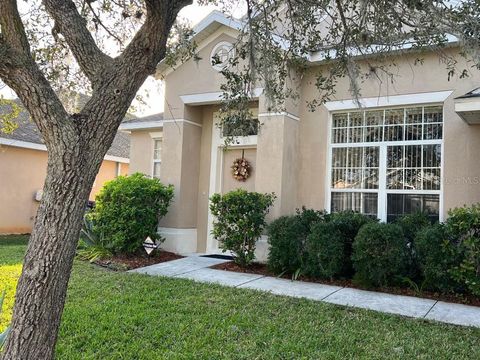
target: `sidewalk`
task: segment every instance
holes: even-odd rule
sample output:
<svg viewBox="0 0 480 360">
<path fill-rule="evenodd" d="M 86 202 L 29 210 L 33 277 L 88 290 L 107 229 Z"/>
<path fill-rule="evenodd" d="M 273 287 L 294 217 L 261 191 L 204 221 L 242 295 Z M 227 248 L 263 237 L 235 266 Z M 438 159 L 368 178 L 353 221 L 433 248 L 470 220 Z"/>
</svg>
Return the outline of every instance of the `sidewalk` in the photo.
<svg viewBox="0 0 480 360">
<path fill-rule="evenodd" d="M 202 257 L 195 255 L 181 259 L 140 268 L 129 271 L 144 274 L 189 279 L 200 282 L 221 284 L 225 286 L 252 289 L 264 291 L 279 295 L 303 298 L 335 304 L 360 308 L 416 318 L 422 318 L 457 325 L 480 327 L 480 307 L 470 306 L 414 297 L 389 294 L 343 287 L 295 281 L 260 275 L 211 269 L 209 267 L 229 260 Z"/>
</svg>

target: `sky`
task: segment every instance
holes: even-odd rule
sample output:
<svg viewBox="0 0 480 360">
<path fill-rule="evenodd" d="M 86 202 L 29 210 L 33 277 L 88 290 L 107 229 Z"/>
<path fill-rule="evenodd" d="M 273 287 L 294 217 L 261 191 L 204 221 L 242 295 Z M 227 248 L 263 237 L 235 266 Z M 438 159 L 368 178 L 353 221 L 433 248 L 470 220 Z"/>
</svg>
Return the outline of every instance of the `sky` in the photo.
<svg viewBox="0 0 480 360">
<path fill-rule="evenodd" d="M 148 105 L 146 106 L 135 104 L 137 109 L 135 116 L 145 116 L 160 112 L 163 112 L 163 108 L 164 104 L 163 100 L 164 96 L 164 88 L 161 81 L 153 79 L 153 77 L 149 77 L 145 82 L 139 92 L 144 98 Z M 217 7 L 212 5 L 206 6 L 199 6 L 196 0 L 193 5 L 185 7 L 179 14 L 179 18 L 188 20 L 193 27 L 211 12 L 218 9 Z M 15 93 L 10 88 L 4 87 L 0 90 L 0 94 L 7 98 L 11 99 L 16 97 Z M 242 13 L 242 9 L 235 9 L 234 14 L 240 16 Z"/>
<path fill-rule="evenodd" d="M 139 92 L 144 98 L 147 105 L 143 106 L 139 105 L 135 115 L 140 117 L 162 112 L 164 109 L 164 87 L 161 81 L 157 80 L 150 76 L 145 82 Z M 186 7 L 179 12 L 179 17 L 188 20 L 193 27 L 211 12 L 217 9 L 215 6 L 199 6 L 196 1 L 191 5 Z"/>
<path fill-rule="evenodd" d="M 153 79 L 153 77 L 149 77 L 140 90 L 139 94 L 149 94 L 146 98 L 146 102 L 148 105 L 140 108 L 135 114 L 137 116 L 145 116 L 161 112 L 163 112 L 164 104 L 164 88 L 161 81 Z M 196 0 L 193 4 L 186 7 L 179 12 L 179 17 L 188 20 L 193 27 L 210 13 L 215 10 L 219 10 L 219 8 L 211 5 L 207 6 L 199 6 Z M 231 13 L 237 17 L 241 17 L 245 12 L 242 1 L 238 1 L 238 8 L 232 9 Z"/>
</svg>

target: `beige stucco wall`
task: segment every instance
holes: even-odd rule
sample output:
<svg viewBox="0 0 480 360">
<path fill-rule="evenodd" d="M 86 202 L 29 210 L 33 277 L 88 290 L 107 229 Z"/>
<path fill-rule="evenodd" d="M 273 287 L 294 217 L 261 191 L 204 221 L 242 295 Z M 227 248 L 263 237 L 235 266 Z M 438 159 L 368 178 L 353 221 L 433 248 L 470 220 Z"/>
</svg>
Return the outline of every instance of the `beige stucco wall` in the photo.
<svg viewBox="0 0 480 360">
<path fill-rule="evenodd" d="M 185 122 L 169 123 L 164 124 L 163 133 L 162 161 L 161 172 L 161 181 L 166 184 L 172 184 L 175 188 L 175 194 L 173 202 L 169 209 L 168 213 L 161 221 L 160 226 L 170 228 L 196 228 L 197 214 L 198 185 L 200 168 L 200 148 L 202 131 L 202 127 Z"/>
<path fill-rule="evenodd" d="M 200 154 L 198 187 L 197 210 L 197 252 L 206 252 L 208 229 L 209 194 L 210 185 L 211 153 L 213 119 L 214 110 L 216 112 L 216 107 L 212 106 L 202 106 L 202 128 Z"/>
<path fill-rule="evenodd" d="M 180 95 L 189 95 L 210 92 L 219 92 L 222 84 L 224 80 L 221 74 L 212 68 L 210 55 L 214 47 L 221 41 L 236 42 L 232 36 L 223 33 L 218 33 L 218 36 L 213 35 L 211 41 L 198 52 L 200 60 L 196 61 L 190 60 L 183 64 L 176 70 L 165 75 L 165 109 L 168 109 L 163 116 L 167 119 L 186 119 L 192 121 L 201 122 L 202 116 L 202 111 L 201 107 L 194 107 L 184 105 L 180 98 Z"/>
<path fill-rule="evenodd" d="M 153 169 L 153 142 L 151 133 L 161 134 L 161 129 L 152 129 L 146 130 L 132 131 L 130 135 L 130 173 L 134 173 L 139 172 L 151 176 Z"/>
<path fill-rule="evenodd" d="M 223 173 L 211 173 L 212 137 L 213 119 L 218 108 L 214 105 L 190 106 L 183 104 L 179 96 L 212 92 L 219 92 L 223 79 L 210 65 L 210 54 L 215 45 L 222 41 L 234 41 L 231 35 L 217 33 L 210 37 L 208 44 L 201 44 L 200 58 L 198 62 L 191 60 L 166 75 L 165 119 L 185 119 L 202 125 L 197 127 L 184 122 L 165 124 L 162 170 L 162 181 L 176 185 L 176 201 L 161 226 L 197 229 L 197 251 L 205 251 L 208 234 L 208 200 L 212 177 L 221 178 L 224 187 L 214 189 L 225 192 L 240 186 L 260 192 L 275 192 L 278 197 L 269 216 L 270 220 L 284 214 L 289 214 L 302 206 L 319 209 L 328 208 L 326 202 L 328 171 L 327 166 L 329 113 L 323 105 L 312 113 L 305 103 L 320 96 L 314 85 L 316 73 L 325 69 L 325 65 L 312 67 L 303 77 L 293 74 L 291 82 L 300 90 L 300 99 L 286 101 L 287 114 L 268 114 L 268 101 L 261 96 L 258 105 L 263 125 L 259 132 L 254 163 L 252 182 L 243 184 L 234 182 L 230 174 L 230 164 L 239 152 L 234 150 L 223 155 Z M 387 96 L 452 90 L 453 94 L 444 102 L 444 149 L 443 204 L 444 214 L 449 208 L 480 201 L 480 168 L 477 164 L 477 155 L 480 151 L 480 126 L 468 126 L 454 111 L 454 98 L 480 86 L 480 73 L 469 66 L 455 53 L 456 49 L 447 49 L 446 53 L 457 57 L 459 70 L 468 68 L 471 76 L 461 79 L 453 75 L 449 81 L 445 65 L 435 53 L 421 54 L 396 55 L 394 59 L 396 66 L 389 68 L 394 75 L 393 80 L 380 72 L 361 79 L 361 97 Z M 151 171 L 151 139 L 147 132 L 132 132 L 132 171 Z M 351 100 L 349 79 L 339 79 L 332 100 Z M 371 59 L 362 61 L 362 72 L 366 73 L 377 64 Z M 423 64 L 415 60 L 423 57 Z"/>
<path fill-rule="evenodd" d="M 38 202 L 33 199 L 37 191 L 42 189 L 46 174 L 47 160 L 47 152 L 4 145 L 0 145 L 0 233 L 29 233 L 32 228 L 36 212 L 38 208 Z M 93 201 L 95 196 L 102 187 L 105 181 L 115 178 L 117 171 L 117 163 L 112 161 L 103 161 L 90 196 Z M 124 175 L 128 173 L 128 164 L 121 164 L 121 173 Z"/>
<path fill-rule="evenodd" d="M 464 62 L 461 57 L 456 55 L 456 49 L 451 49 L 446 52 L 459 60 L 458 69 L 469 68 L 469 77 L 461 79 L 455 76 L 449 80 L 445 64 L 433 53 L 404 55 L 394 59 L 397 67 L 390 69 L 395 73 L 394 82 L 379 73 L 381 83 L 376 76 L 371 76 L 362 83 L 361 97 L 386 96 L 452 90 L 453 94 L 444 102 L 444 172 L 443 176 L 444 216 L 450 208 L 480 201 L 480 169 L 477 160 L 480 149 L 480 126 L 468 125 L 454 112 L 454 98 L 464 94 L 480 85 L 480 73 Z M 329 114 L 324 106 L 311 113 L 304 103 L 318 93 L 313 84 L 313 78 L 318 67 L 311 70 L 302 82 L 300 108 L 299 148 L 300 158 L 298 197 L 297 206 L 305 205 L 309 207 L 324 209 L 327 183 L 328 118 Z M 349 90 L 350 85 L 348 79 L 341 79 L 336 86 L 335 100 L 345 100 L 353 98 Z M 367 71 L 369 65 L 376 64 L 370 60 L 370 64 L 364 62 L 363 71 Z M 417 58 L 424 58 L 423 65 L 414 63 Z"/>
</svg>

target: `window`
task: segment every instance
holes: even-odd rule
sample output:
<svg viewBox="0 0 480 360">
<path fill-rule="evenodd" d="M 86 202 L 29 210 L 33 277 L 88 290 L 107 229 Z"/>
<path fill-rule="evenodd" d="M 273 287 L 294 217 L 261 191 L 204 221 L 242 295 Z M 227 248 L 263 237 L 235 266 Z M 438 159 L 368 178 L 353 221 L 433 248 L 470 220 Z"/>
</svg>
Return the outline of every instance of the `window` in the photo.
<svg viewBox="0 0 480 360">
<path fill-rule="evenodd" d="M 391 222 L 403 214 L 424 210 L 434 221 L 439 219 L 441 183 L 441 161 L 443 130 L 443 106 L 420 106 L 377 110 L 371 110 L 336 113 L 332 115 L 330 185 L 330 211 L 353 210 Z"/>
<path fill-rule="evenodd" d="M 153 152 L 153 170 L 152 177 L 155 178 L 160 178 L 161 164 L 161 157 L 162 143 L 162 139 L 153 139 L 153 143 L 154 147 Z"/>
</svg>

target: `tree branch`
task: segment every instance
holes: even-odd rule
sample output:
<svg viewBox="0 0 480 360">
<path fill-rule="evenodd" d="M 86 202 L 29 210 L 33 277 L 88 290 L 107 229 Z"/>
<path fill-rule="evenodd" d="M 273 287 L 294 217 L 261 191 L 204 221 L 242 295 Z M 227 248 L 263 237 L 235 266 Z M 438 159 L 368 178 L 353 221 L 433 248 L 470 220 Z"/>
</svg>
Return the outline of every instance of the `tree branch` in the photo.
<svg viewBox="0 0 480 360">
<path fill-rule="evenodd" d="M 192 4 L 193 0 L 182 0 L 178 1 L 172 0 L 145 0 L 147 13 L 145 22 L 120 57 L 125 59 L 134 58 L 134 54 L 143 53 L 144 56 L 151 57 L 152 66 L 151 72 L 155 71 L 156 66 L 162 59 L 165 54 L 161 50 L 165 50 L 166 41 L 171 28 L 176 19 L 178 12 L 187 5 Z"/>
<path fill-rule="evenodd" d="M 59 134 L 72 129 L 72 124 L 69 120 L 69 116 L 57 96 L 32 57 L 26 33 L 18 11 L 16 0 L 0 0 L 0 23 L 1 27 L 0 40 L 0 77 L 6 85 L 13 89 L 31 115 L 33 120 L 42 134 L 47 145 Z"/>
<path fill-rule="evenodd" d="M 97 81 L 96 76 L 99 71 L 112 61 L 110 57 L 104 53 L 99 49 L 86 25 L 86 21 L 79 13 L 73 1 L 69 0 L 43 0 L 46 10 L 55 21 L 55 25 L 54 29 L 63 35 L 84 74 L 88 77 L 94 88 Z"/>
<path fill-rule="evenodd" d="M 30 56 L 30 48 L 23 24 L 18 11 L 16 0 L 0 0 L 0 24 L 2 41 L 11 47 L 16 49 L 16 51 L 25 55 Z"/>
</svg>

